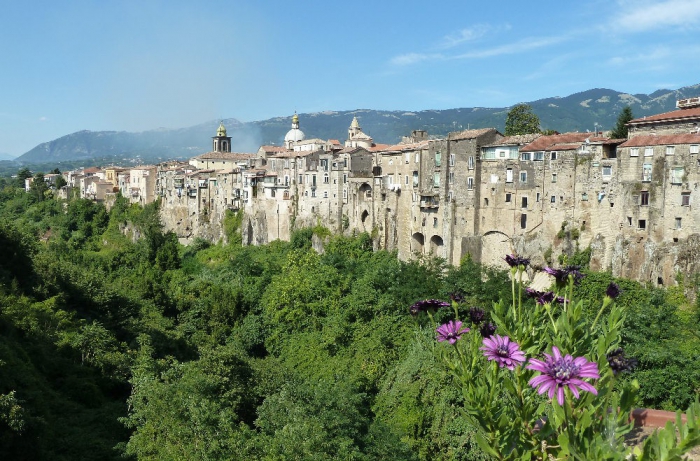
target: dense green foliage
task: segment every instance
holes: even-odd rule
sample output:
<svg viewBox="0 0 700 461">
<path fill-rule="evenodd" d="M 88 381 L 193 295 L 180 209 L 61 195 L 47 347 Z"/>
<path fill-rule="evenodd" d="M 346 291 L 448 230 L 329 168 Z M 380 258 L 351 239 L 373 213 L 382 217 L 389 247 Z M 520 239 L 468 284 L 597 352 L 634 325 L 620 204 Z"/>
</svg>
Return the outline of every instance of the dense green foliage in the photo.
<svg viewBox="0 0 700 461">
<path fill-rule="evenodd" d="M 174 234 L 162 232 L 156 203 L 140 209 L 120 197 L 109 212 L 102 206 L 82 199 L 64 203 L 41 194 L 28 193 L 7 181 L 0 193 L 0 407 L 0 453 L 3 459 L 388 459 L 484 459 L 472 436 L 473 432 L 460 411 L 462 395 L 453 388 L 452 377 L 436 365 L 432 328 L 408 315 L 408 306 L 423 298 L 446 298 L 455 291 L 464 294 L 469 304 L 487 308 L 500 298 L 509 303 L 510 286 L 506 272 L 484 268 L 466 258 L 459 267 L 447 267 L 437 258 L 402 262 L 392 253 L 372 250 L 371 236 L 327 237 L 323 255 L 310 249 L 313 230 L 299 229 L 289 241 L 254 247 L 240 246 L 240 216 L 227 216 L 227 244 L 197 240 L 187 247 L 180 246 Z M 633 282 L 620 281 L 626 291 L 619 301 L 630 308 L 624 339 L 630 355 L 639 357 L 641 391 L 647 405 L 668 408 L 683 407 L 693 398 L 700 373 L 696 308 L 687 305 L 680 291 L 647 290 Z M 579 297 L 599 297 L 611 277 L 592 273 L 581 283 Z M 675 387 L 670 394 L 662 392 L 670 374 Z"/>
<path fill-rule="evenodd" d="M 634 118 L 631 107 L 627 104 L 621 111 L 617 119 L 615 128 L 612 131 L 610 137 L 616 139 L 626 139 L 628 134 L 628 130 L 627 123 Z"/>
<path fill-rule="evenodd" d="M 506 117 L 505 126 L 505 135 L 508 136 L 521 135 L 540 132 L 540 118 L 533 112 L 532 107 L 526 104 L 518 104 L 509 110 Z"/>
</svg>

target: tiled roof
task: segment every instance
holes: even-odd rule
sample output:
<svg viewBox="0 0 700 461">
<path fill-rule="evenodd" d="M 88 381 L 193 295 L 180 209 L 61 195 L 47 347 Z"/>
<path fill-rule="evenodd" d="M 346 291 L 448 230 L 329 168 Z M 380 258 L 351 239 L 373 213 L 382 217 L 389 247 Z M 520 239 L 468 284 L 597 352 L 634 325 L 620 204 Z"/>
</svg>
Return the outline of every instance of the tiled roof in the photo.
<svg viewBox="0 0 700 461">
<path fill-rule="evenodd" d="M 381 151 L 391 146 L 387 144 L 375 144 L 371 146 L 369 150 L 373 152 L 376 152 Z"/>
<path fill-rule="evenodd" d="M 429 142 L 427 141 L 422 141 L 414 143 L 402 143 L 394 145 L 384 145 L 386 146 L 382 149 L 378 151 L 382 152 L 395 152 L 412 151 L 420 149 L 423 149 L 428 147 Z"/>
<path fill-rule="evenodd" d="M 553 150 L 568 150 L 563 148 L 554 148 L 554 146 L 562 145 L 579 144 L 583 143 L 587 139 L 591 142 L 604 142 L 609 140 L 609 138 L 601 137 L 596 137 L 590 133 L 585 133 L 573 132 L 553 135 L 541 136 L 536 139 L 532 142 L 524 146 L 519 150 L 523 152 Z"/>
<path fill-rule="evenodd" d="M 666 145 L 689 144 L 700 144 L 700 134 L 673 134 L 671 135 L 645 135 L 635 136 L 620 145 L 619 147 L 638 147 L 647 146 Z"/>
<path fill-rule="evenodd" d="M 483 147 L 510 146 L 517 146 L 529 144 L 543 135 L 539 133 L 530 133 L 532 134 L 517 135 L 511 136 L 507 136 L 496 142 L 491 144 L 485 145 Z"/>
<path fill-rule="evenodd" d="M 258 149 L 268 153 L 278 153 L 287 151 L 287 149 L 286 148 L 281 146 L 263 145 Z"/>
<path fill-rule="evenodd" d="M 484 128 L 482 129 L 465 130 L 463 131 L 450 133 L 448 140 L 473 139 L 492 131 L 496 131 L 495 128 Z"/>
<path fill-rule="evenodd" d="M 631 125 L 642 124 L 653 122 L 662 121 L 680 120 L 688 118 L 700 118 L 700 107 L 692 107 L 694 108 L 681 109 L 665 113 L 634 119 L 627 123 Z"/>
<path fill-rule="evenodd" d="M 195 159 L 208 160 L 243 160 L 256 157 L 256 154 L 247 153 L 219 152 L 209 152 L 195 157 Z"/>
</svg>

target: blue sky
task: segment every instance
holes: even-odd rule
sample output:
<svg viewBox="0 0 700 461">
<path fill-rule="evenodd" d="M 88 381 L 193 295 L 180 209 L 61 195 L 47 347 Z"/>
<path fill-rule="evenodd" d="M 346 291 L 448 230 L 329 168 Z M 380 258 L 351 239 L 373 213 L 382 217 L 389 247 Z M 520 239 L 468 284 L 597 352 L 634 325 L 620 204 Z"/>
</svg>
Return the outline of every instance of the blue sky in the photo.
<svg viewBox="0 0 700 461">
<path fill-rule="evenodd" d="M 434 1 L 380 1 L 337 2 L 329 0 L 129 1 L 46 1 L 24 2 L 3 0 L 0 21 L 0 151 L 18 156 L 39 144 L 79 130 L 112 130 L 143 131 L 161 127 L 179 128 L 225 117 L 250 121 L 307 112 L 356 109 L 415 110 L 466 107 L 503 107 L 551 96 L 564 96 L 599 86 L 636 94 L 700 83 L 700 0 L 502 1 Z"/>
</svg>

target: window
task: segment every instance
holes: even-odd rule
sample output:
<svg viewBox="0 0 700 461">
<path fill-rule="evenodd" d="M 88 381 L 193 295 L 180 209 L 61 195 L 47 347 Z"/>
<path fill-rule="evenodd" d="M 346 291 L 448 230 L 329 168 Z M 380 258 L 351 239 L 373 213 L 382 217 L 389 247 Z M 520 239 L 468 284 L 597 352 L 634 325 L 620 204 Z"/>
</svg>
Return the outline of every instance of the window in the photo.
<svg viewBox="0 0 700 461">
<path fill-rule="evenodd" d="M 524 183 L 527 182 L 527 173 L 526 171 L 522 171 L 521 173 L 520 171 L 520 182 Z"/>
<path fill-rule="evenodd" d="M 698 145 L 690 145 L 690 153 L 692 154 L 696 154 L 700 153 L 700 146 Z"/>
<path fill-rule="evenodd" d="M 646 157 L 650 157 L 653 156 L 653 147 L 646 147 L 644 152 L 644 156 Z"/>
<path fill-rule="evenodd" d="M 298 177 L 298 183 L 301 184 L 303 183 L 303 175 L 300 174 Z"/>
<path fill-rule="evenodd" d="M 440 167 L 441 165 L 441 154 L 440 152 L 436 152 L 435 155 L 435 165 L 436 167 Z"/>
<path fill-rule="evenodd" d="M 638 229 L 646 229 L 646 220 L 642 219 L 638 220 Z"/>
<path fill-rule="evenodd" d="M 317 183 L 316 179 L 316 175 L 312 175 L 312 187 L 315 187 Z"/>
<path fill-rule="evenodd" d="M 606 165 L 602 166 L 602 176 L 604 177 L 608 177 L 608 178 L 612 176 L 612 166 L 611 166 Z"/>
<path fill-rule="evenodd" d="M 552 183 L 556 183 L 557 181 L 557 173 L 552 173 Z"/>
<path fill-rule="evenodd" d="M 474 178 L 472 177 L 468 177 L 467 180 L 467 184 L 468 190 L 473 190 L 474 182 Z"/>
<path fill-rule="evenodd" d="M 435 217 L 433 219 L 433 227 L 437 227 L 438 225 L 438 219 L 439 218 Z"/>
<path fill-rule="evenodd" d="M 630 148 L 630 157 L 638 157 L 639 155 L 639 148 L 637 147 L 632 147 L 634 148 Z"/>
<path fill-rule="evenodd" d="M 682 192 L 681 195 L 681 206 L 690 206 L 690 192 Z"/>
<path fill-rule="evenodd" d="M 506 171 L 506 182 L 508 183 L 512 183 L 513 181 L 513 172 L 512 168 L 508 168 Z"/>
<path fill-rule="evenodd" d="M 522 213 L 520 219 L 520 223 L 521 229 L 526 229 L 527 225 L 527 214 Z"/>
<path fill-rule="evenodd" d="M 454 172 L 450 171 L 448 176 L 449 184 L 453 184 L 454 182 Z"/>
<path fill-rule="evenodd" d="M 415 156 L 415 163 L 419 163 L 420 161 L 420 153 L 416 153 Z"/>
<path fill-rule="evenodd" d="M 536 194 L 536 202 L 540 202 L 540 194 L 538 191 Z"/>
<path fill-rule="evenodd" d="M 551 160 L 556 160 L 557 158 L 557 153 L 558 152 L 554 151 L 552 152 L 551 153 L 551 157 L 550 155 Z"/>
<path fill-rule="evenodd" d="M 642 181 L 646 182 L 650 182 L 652 179 L 652 164 L 648 163 L 643 164 Z"/>
<path fill-rule="evenodd" d="M 543 161 L 544 157 L 544 152 L 535 152 L 533 156 L 533 160 L 538 161 Z"/>
<path fill-rule="evenodd" d="M 434 187 L 440 187 L 440 174 L 441 173 L 438 172 L 434 173 Z"/>
<path fill-rule="evenodd" d="M 521 154 L 521 160 L 524 161 L 530 161 L 532 157 L 530 152 L 524 152 L 522 153 Z"/>
<path fill-rule="evenodd" d="M 419 183 L 419 180 L 418 171 L 414 171 L 413 174 L 413 187 L 418 187 Z"/>
<path fill-rule="evenodd" d="M 455 154 L 450 154 L 449 161 L 449 166 L 454 166 L 455 164 Z"/>
<path fill-rule="evenodd" d="M 343 192 L 343 199 L 347 199 L 347 193 L 348 193 L 347 189 L 344 189 Z"/>
<path fill-rule="evenodd" d="M 507 203 L 511 202 L 511 198 L 512 194 L 510 193 L 506 193 L 505 196 L 505 202 Z"/>
<path fill-rule="evenodd" d="M 316 191 L 317 190 L 313 189 L 311 191 L 311 197 L 316 197 Z"/>
<path fill-rule="evenodd" d="M 521 208 L 527 208 L 528 204 L 528 198 L 527 196 L 523 196 L 522 198 L 521 196 Z"/>
<path fill-rule="evenodd" d="M 681 184 L 683 179 L 684 173 L 684 168 L 682 167 L 675 167 L 671 169 L 671 173 L 670 180 L 671 184 Z"/>
<path fill-rule="evenodd" d="M 497 152 L 497 156 L 500 158 L 506 158 L 507 152 L 508 151 L 502 150 L 498 150 Z"/>
<path fill-rule="evenodd" d="M 674 155 L 675 150 L 675 146 L 666 146 L 666 155 Z"/>
<path fill-rule="evenodd" d="M 491 148 L 487 148 L 489 149 L 483 149 L 481 158 L 484 160 L 491 160 L 495 159 L 495 149 Z"/>
<path fill-rule="evenodd" d="M 628 225 L 629 226 L 631 227 L 632 225 L 632 218 L 633 217 L 629 216 L 627 217 Z"/>
<path fill-rule="evenodd" d="M 324 174 L 323 181 L 324 184 L 328 184 L 329 182 L 329 176 L 326 174 Z"/>
<path fill-rule="evenodd" d="M 649 191 L 641 191 L 640 194 L 640 202 L 639 202 L 641 206 L 648 206 L 649 204 Z"/>
<path fill-rule="evenodd" d="M 553 194 L 550 199 L 551 204 L 552 203 L 556 203 L 556 198 Z"/>
<path fill-rule="evenodd" d="M 489 205 L 489 201 L 488 198 L 484 198 L 484 206 L 488 206 Z"/>
<path fill-rule="evenodd" d="M 405 175 L 405 185 L 408 185 L 409 183 L 409 176 L 407 175 Z"/>
<path fill-rule="evenodd" d="M 406 152 L 408 153 L 405 153 L 405 164 L 409 164 L 410 160 L 410 152 Z"/>
<path fill-rule="evenodd" d="M 328 198 L 328 192 L 326 191 L 324 191 L 323 196 L 323 198 Z"/>
<path fill-rule="evenodd" d="M 475 162 L 474 157 L 475 156 L 469 156 L 468 159 L 468 169 L 474 169 Z"/>
<path fill-rule="evenodd" d="M 344 184 L 347 183 L 348 176 L 347 174 L 343 174 L 343 182 Z"/>
<path fill-rule="evenodd" d="M 678 217 L 676 217 L 675 220 L 675 229 L 680 230 L 682 227 L 682 218 Z"/>
</svg>

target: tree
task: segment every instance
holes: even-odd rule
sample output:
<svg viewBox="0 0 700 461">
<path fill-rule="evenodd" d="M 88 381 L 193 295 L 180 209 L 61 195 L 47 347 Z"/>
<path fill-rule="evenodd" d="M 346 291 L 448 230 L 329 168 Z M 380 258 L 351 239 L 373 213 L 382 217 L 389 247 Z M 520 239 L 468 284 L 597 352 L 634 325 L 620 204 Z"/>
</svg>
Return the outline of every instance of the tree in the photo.
<svg viewBox="0 0 700 461">
<path fill-rule="evenodd" d="M 532 112 L 532 107 L 527 104 L 518 104 L 509 111 L 506 118 L 505 127 L 505 135 L 509 136 L 536 133 L 540 133 L 540 120 L 538 116 Z"/>
<path fill-rule="evenodd" d="M 31 171 L 27 168 L 25 167 L 21 169 L 20 169 L 17 174 L 17 183 L 18 187 L 24 188 L 25 186 L 25 179 L 31 178 L 33 175 Z"/>
<path fill-rule="evenodd" d="M 620 139 L 626 139 L 628 135 L 627 123 L 633 119 L 633 115 L 631 107 L 628 105 L 623 108 L 618 117 L 616 125 L 614 129 L 611 133 L 611 138 Z"/>
</svg>

